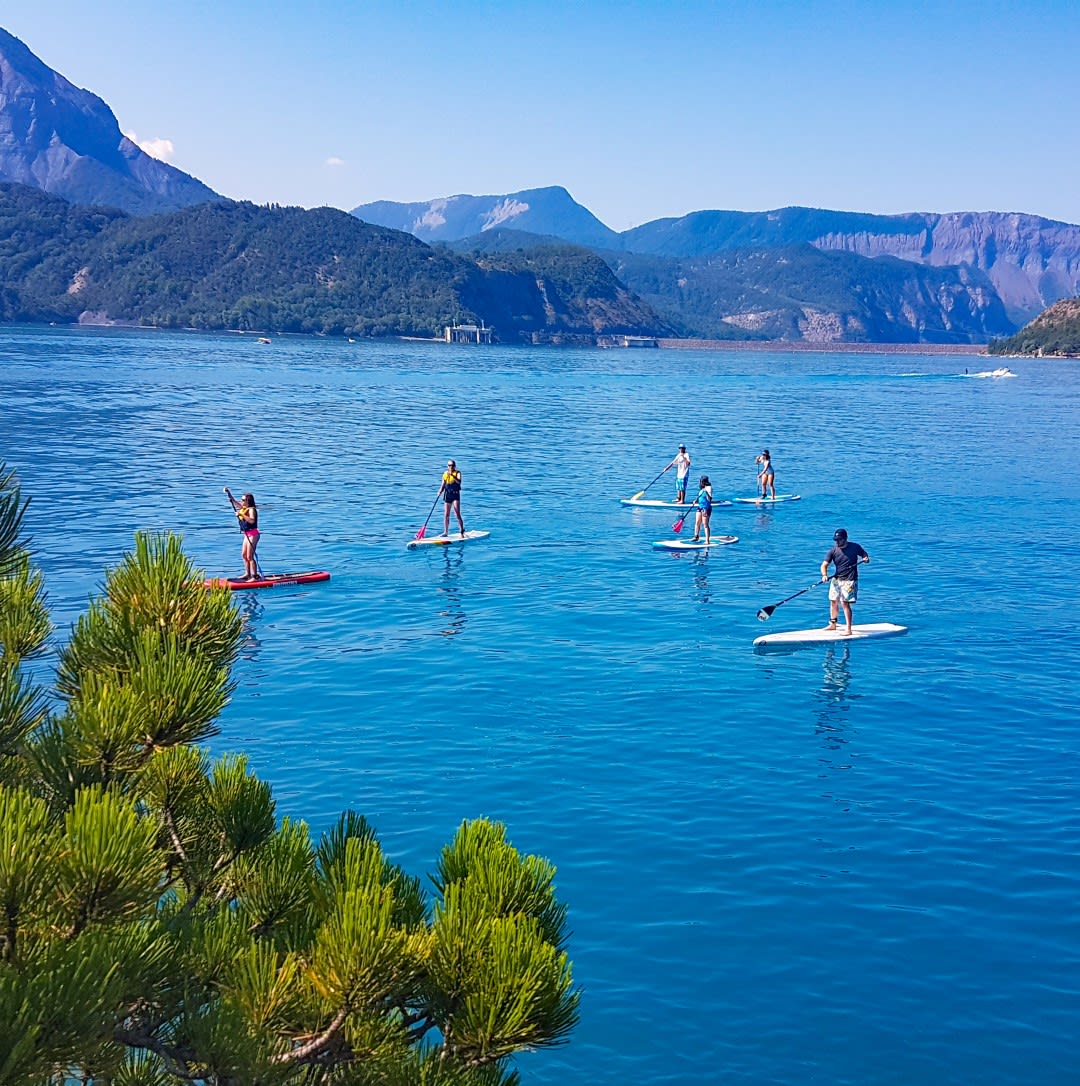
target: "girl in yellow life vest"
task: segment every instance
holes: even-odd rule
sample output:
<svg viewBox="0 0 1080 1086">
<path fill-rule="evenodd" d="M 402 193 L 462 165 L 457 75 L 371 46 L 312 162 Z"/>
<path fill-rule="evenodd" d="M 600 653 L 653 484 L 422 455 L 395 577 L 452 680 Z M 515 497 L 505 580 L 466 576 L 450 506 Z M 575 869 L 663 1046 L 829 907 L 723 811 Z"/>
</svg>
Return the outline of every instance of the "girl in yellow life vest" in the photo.
<svg viewBox="0 0 1080 1086">
<path fill-rule="evenodd" d="M 241 530 L 243 534 L 242 555 L 245 566 L 245 576 L 241 579 L 251 581 L 259 579 L 260 575 L 256 554 L 256 550 L 260 536 L 258 525 L 258 512 L 254 497 L 250 492 L 244 494 L 241 500 L 236 500 L 228 486 L 223 489 L 233 507 Z"/>
<path fill-rule="evenodd" d="M 461 472 L 457 469 L 455 461 L 452 459 L 447 462 L 447 468 L 442 477 L 441 491 L 444 501 L 444 524 L 443 537 L 448 536 L 451 510 L 455 513 L 459 525 L 460 533 L 464 538 L 465 532 L 460 506 Z"/>
</svg>

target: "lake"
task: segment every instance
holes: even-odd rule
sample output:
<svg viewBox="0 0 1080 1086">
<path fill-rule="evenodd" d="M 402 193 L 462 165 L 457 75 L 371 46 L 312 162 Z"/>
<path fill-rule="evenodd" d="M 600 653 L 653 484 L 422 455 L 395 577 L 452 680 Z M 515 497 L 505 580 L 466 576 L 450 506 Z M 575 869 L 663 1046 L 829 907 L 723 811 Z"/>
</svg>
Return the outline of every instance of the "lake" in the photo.
<svg viewBox="0 0 1080 1086">
<path fill-rule="evenodd" d="M 34 500 L 26 519 L 62 636 L 140 528 L 181 531 L 193 560 L 210 574 L 241 574 L 239 536 L 221 486 L 254 491 L 261 513 L 260 561 L 267 571 L 328 568 L 330 583 L 237 595 L 250 629 L 214 752 L 243 751 L 274 788 L 279 810 L 322 830 L 346 806 L 366 814 L 393 859 L 423 875 L 464 817 L 503 820 L 516 847 L 551 858 L 569 911 L 575 979 L 584 989 L 581 1024 L 568 1046 L 518 1059 L 527 1083 L 992 1084 L 1075 1082 L 1080 1011 L 1080 737 L 1080 501 L 1080 362 L 1011 359 L 1015 379 L 973 378 L 1002 360 L 944 355 L 500 348 L 310 339 L 7 326 L 0 330 L 0 452 Z M 771 449 L 778 490 L 803 497 L 773 510 L 717 507 L 712 529 L 740 540 L 705 554 L 662 554 L 650 544 L 672 536 L 672 514 L 621 507 L 671 460 L 682 441 L 721 499 L 754 494 L 756 454 Z M 751 648 L 759 633 L 824 624 L 828 590 L 815 587 L 759 623 L 756 611 L 811 585 L 840 525 L 873 556 L 862 571 L 856 621 L 902 623 L 906 637 L 762 655 Z M 448 457 L 462 469 L 465 527 L 491 531 L 486 541 L 406 550 L 430 510 Z M 674 497 L 670 472 L 647 495 Z"/>
</svg>

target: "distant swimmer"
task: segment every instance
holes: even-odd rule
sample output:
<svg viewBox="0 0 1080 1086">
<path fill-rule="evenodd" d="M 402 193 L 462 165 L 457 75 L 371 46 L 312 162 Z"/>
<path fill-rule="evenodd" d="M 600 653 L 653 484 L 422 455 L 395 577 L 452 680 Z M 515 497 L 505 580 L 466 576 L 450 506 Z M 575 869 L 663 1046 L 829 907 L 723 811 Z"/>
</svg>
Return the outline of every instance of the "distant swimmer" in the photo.
<svg viewBox="0 0 1080 1086">
<path fill-rule="evenodd" d="M 829 596 L 830 606 L 830 622 L 826 629 L 835 630 L 837 626 L 839 608 L 842 607 L 847 627 L 846 633 L 850 636 L 852 632 L 852 605 L 857 601 L 858 583 L 858 567 L 861 562 L 870 562 L 870 556 L 860 544 L 849 540 L 847 530 L 839 527 L 834 534 L 834 545 L 825 556 L 820 568 L 822 581 L 828 579 L 828 567 L 831 562 L 834 567 L 834 573 L 830 582 Z"/>
<path fill-rule="evenodd" d="M 240 500 L 236 500 L 228 486 L 222 488 L 233 508 L 243 535 L 242 556 L 245 566 L 245 575 L 242 580 L 258 580 L 260 576 L 256 554 L 256 550 L 260 537 L 257 508 L 254 496 L 249 492 L 244 494 Z"/>
<path fill-rule="evenodd" d="M 711 543 L 710 524 L 711 512 L 713 505 L 713 495 L 710 481 L 708 475 L 701 475 L 699 482 L 699 491 L 695 503 L 696 507 L 695 516 L 695 533 L 690 542 L 698 542 L 703 537 L 706 544 Z"/>
<path fill-rule="evenodd" d="M 768 497 L 771 489 L 771 496 L 776 499 L 775 482 L 775 476 L 770 453 L 768 449 L 764 449 L 762 453 L 755 458 L 755 463 L 759 465 L 758 482 L 762 498 Z"/>
</svg>

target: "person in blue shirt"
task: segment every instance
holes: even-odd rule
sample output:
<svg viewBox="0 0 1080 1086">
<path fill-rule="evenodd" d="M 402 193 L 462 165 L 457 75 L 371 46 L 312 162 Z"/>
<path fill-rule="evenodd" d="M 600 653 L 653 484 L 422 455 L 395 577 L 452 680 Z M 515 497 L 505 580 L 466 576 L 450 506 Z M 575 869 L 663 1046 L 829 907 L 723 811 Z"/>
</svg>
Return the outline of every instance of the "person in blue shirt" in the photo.
<svg viewBox="0 0 1080 1086">
<path fill-rule="evenodd" d="M 701 475 L 699 482 L 699 491 L 695 503 L 695 533 L 690 542 L 699 542 L 703 533 L 706 546 L 711 542 L 710 529 L 710 522 L 713 499 L 711 483 L 707 475 Z"/>
<path fill-rule="evenodd" d="M 829 590 L 830 612 L 830 621 L 827 629 L 833 630 L 837 628 L 839 610 L 842 606 L 847 627 L 846 634 L 850 636 L 852 632 L 852 605 L 857 601 L 858 581 L 858 567 L 861 562 L 870 562 L 870 556 L 860 544 L 849 540 L 847 530 L 839 527 L 834 534 L 834 545 L 826 555 L 820 566 L 822 581 L 828 579 L 828 568 L 831 562 L 834 568 Z"/>
</svg>

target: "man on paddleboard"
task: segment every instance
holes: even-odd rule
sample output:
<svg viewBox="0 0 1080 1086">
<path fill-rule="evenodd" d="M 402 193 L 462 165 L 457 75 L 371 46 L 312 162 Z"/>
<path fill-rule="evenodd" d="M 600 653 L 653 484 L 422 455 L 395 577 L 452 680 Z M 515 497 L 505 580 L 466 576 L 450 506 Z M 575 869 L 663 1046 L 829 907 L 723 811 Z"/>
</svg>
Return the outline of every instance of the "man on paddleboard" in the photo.
<svg viewBox="0 0 1080 1086">
<path fill-rule="evenodd" d="M 827 629 L 833 630 L 837 628 L 838 612 L 841 605 L 846 620 L 848 636 L 852 634 L 852 605 L 857 601 L 858 579 L 858 566 L 860 562 L 870 562 L 870 556 L 860 544 L 849 540 L 847 530 L 839 527 L 834 534 L 834 545 L 826 555 L 820 567 L 822 581 L 828 579 L 828 566 L 832 562 L 835 571 L 831 579 L 829 592 L 830 608 L 830 621 Z"/>
<path fill-rule="evenodd" d="M 676 467 L 676 503 L 681 504 L 685 502 L 691 459 L 684 444 L 680 444 L 676 456 L 665 471 L 674 466 Z"/>
</svg>

